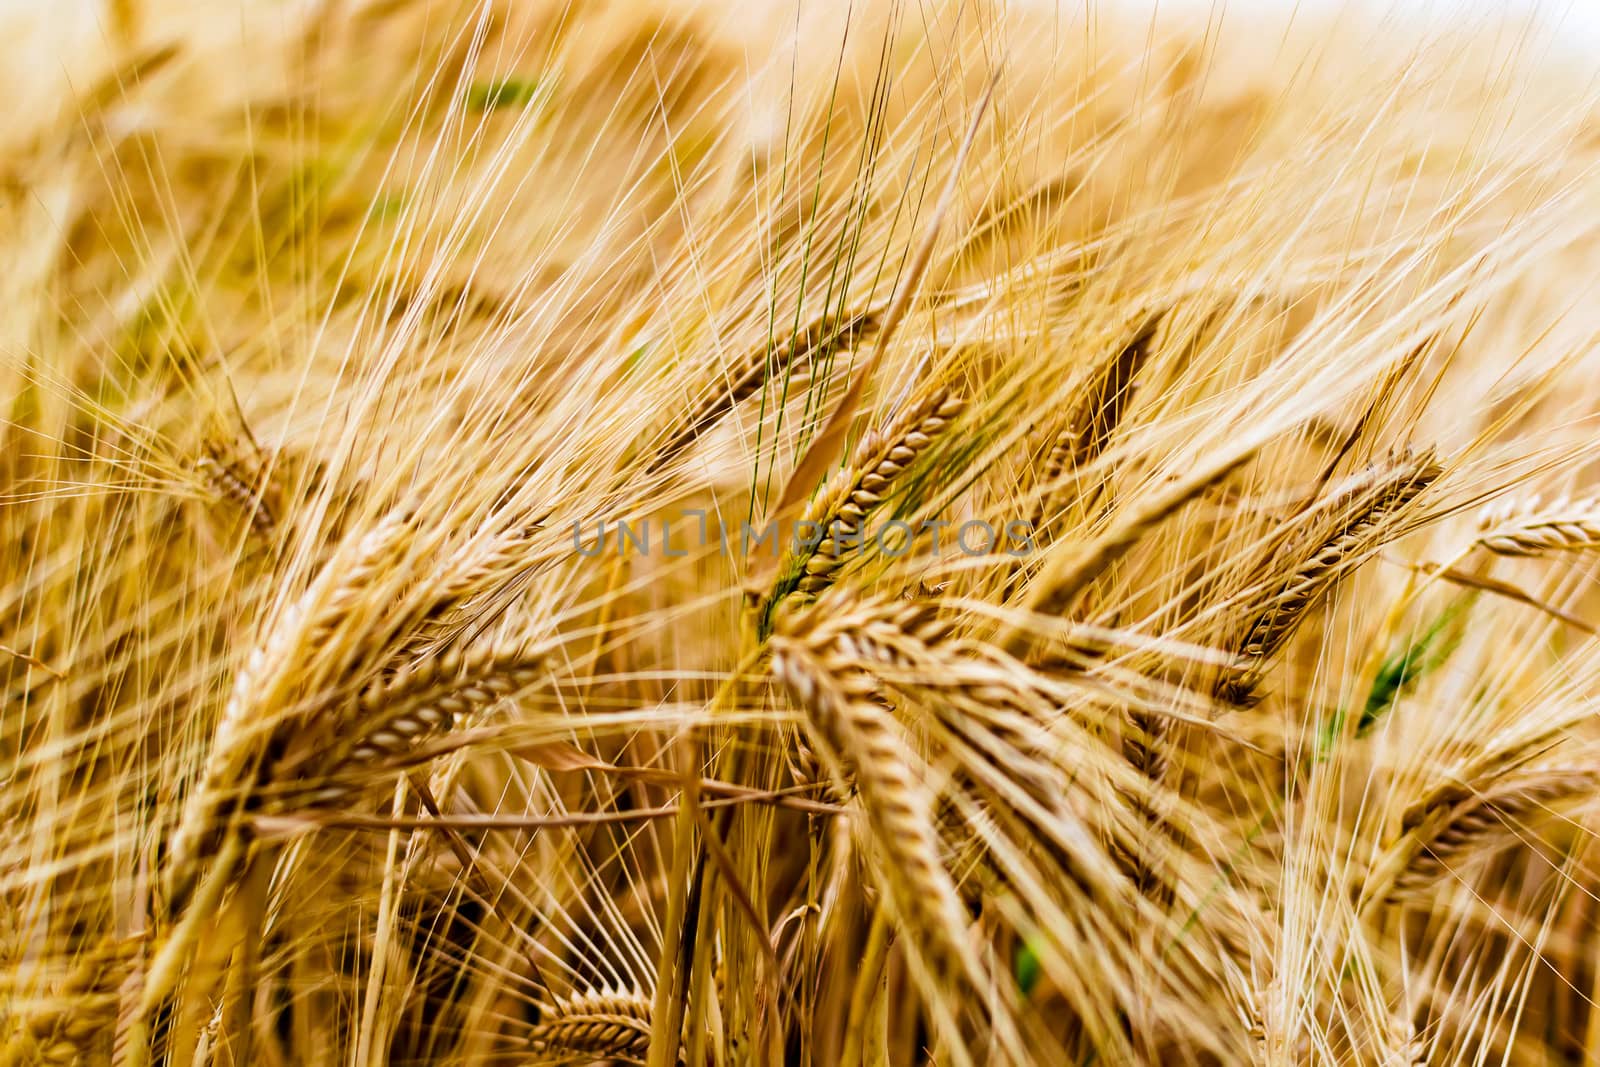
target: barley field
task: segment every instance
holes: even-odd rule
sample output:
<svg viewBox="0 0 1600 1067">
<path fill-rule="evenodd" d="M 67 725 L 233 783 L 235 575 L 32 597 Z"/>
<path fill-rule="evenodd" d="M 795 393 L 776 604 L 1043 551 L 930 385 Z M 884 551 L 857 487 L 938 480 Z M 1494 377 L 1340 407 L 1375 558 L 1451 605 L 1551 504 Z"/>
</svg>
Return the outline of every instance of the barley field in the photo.
<svg viewBox="0 0 1600 1067">
<path fill-rule="evenodd" d="M 1438 29 L 1341 4 L 1282 18 L 1210 5 L 1155 15 L 1116 4 L 779 0 L 73 0 L 0 6 L 0 611 L 0 1063 L 151 1067 L 603 1064 L 835 1066 L 1600 1064 L 1600 290 L 1600 88 L 1569 40 L 1507 18 Z"/>
</svg>

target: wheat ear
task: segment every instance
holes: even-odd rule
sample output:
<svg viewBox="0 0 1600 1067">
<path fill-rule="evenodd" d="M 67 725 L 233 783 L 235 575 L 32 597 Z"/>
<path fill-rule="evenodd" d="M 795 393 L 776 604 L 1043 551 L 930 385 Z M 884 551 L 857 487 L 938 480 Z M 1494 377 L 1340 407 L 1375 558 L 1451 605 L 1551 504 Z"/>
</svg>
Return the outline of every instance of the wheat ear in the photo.
<svg viewBox="0 0 1600 1067">
<path fill-rule="evenodd" d="M 1385 1036 L 1387 1045 L 1383 1052 L 1382 1067 L 1424 1067 L 1428 1062 L 1428 1041 L 1425 1034 L 1419 1033 L 1411 1019 L 1398 1013 L 1391 1017 Z"/>
<path fill-rule="evenodd" d="M 1412 502 L 1442 474 L 1431 449 L 1387 464 L 1386 470 L 1354 490 L 1339 495 L 1325 511 L 1335 516 L 1335 528 L 1258 607 L 1234 651 L 1234 663 L 1214 687 L 1217 697 L 1233 704 L 1246 704 L 1253 700 L 1264 664 L 1289 640 L 1309 611 L 1338 581 L 1353 563 L 1380 543 L 1382 523 Z"/>
<path fill-rule="evenodd" d="M 114 1027 L 120 987 L 136 955 L 143 950 L 143 936 L 104 939 L 80 957 L 54 994 L 54 1003 L 44 1009 L 19 1013 L 14 1022 L 15 1029 L 4 1051 L 4 1063 L 36 1061 L 51 1064 L 75 1064 L 93 1061 L 95 1044 L 109 1036 Z"/>
<path fill-rule="evenodd" d="M 541 519 L 535 519 L 512 528 L 498 531 L 445 559 L 438 574 L 433 577 L 428 590 L 430 601 L 424 615 L 425 622 L 437 620 L 469 598 L 516 575 L 533 569 L 558 557 L 563 548 L 541 547 L 535 539 L 544 527 Z"/>
<path fill-rule="evenodd" d="M 1048 705 L 1012 683 L 1003 664 L 968 659 L 979 650 L 969 650 L 967 656 L 950 654 L 940 646 L 950 637 L 951 627 L 928 601 L 912 601 L 884 605 L 876 611 L 869 605 L 838 615 L 833 623 L 832 641 L 839 654 L 848 660 L 866 663 L 896 686 L 925 698 L 948 728 L 972 743 L 979 723 L 956 706 L 981 707 L 990 712 L 980 724 L 1004 749 L 1018 756 L 1006 769 L 1034 798 L 1054 813 L 1062 799 L 1048 771 L 1036 761 L 1040 746 L 1041 708 Z"/>
<path fill-rule="evenodd" d="M 540 1020 L 528 1034 L 528 1046 L 538 1063 L 564 1063 L 611 1059 L 642 1064 L 648 1052 L 651 1034 L 652 996 L 641 991 L 600 989 L 577 992 L 543 1006 Z"/>
<path fill-rule="evenodd" d="M 207 453 L 195 460 L 195 469 L 210 489 L 247 517 L 252 528 L 258 533 L 268 533 L 276 526 L 277 520 L 271 502 L 274 488 L 261 470 L 251 471 L 238 461 L 230 459 L 214 449 L 208 449 Z"/>
<path fill-rule="evenodd" d="M 356 700 L 350 737 L 325 746 L 309 745 L 272 769 L 273 785 L 295 795 L 288 777 L 309 778 L 319 783 L 308 800 L 316 805 L 338 802 L 360 787 L 359 772 L 391 772 L 411 765 L 426 742 L 479 719 L 501 701 L 515 697 L 547 680 L 553 671 L 548 649 L 522 644 L 478 643 L 425 656 L 371 683 Z"/>
<path fill-rule="evenodd" d="M 1118 877 L 1105 850 L 1091 843 L 1091 834 L 1061 788 L 1055 753 L 1066 747 L 1077 759 L 1110 769 L 1116 764 L 1100 740 L 1060 713 L 1061 705 L 1047 678 L 998 649 L 979 642 L 952 641 L 951 628 L 926 601 L 834 612 L 835 644 L 845 658 L 870 664 L 878 676 L 931 708 L 943 728 L 965 748 L 995 770 L 986 788 L 994 792 L 995 777 L 1018 788 L 1038 810 L 1036 814 L 1023 813 L 1037 828 L 1061 871 L 1087 892 L 1102 899 L 1119 898 Z M 1119 783 L 1119 798 L 1131 794 L 1133 783 L 1126 774 Z M 1015 796 L 1003 788 L 997 790 L 1004 805 L 1013 805 Z"/>
<path fill-rule="evenodd" d="M 1065 713 L 1054 683 L 987 643 L 955 639 L 953 628 L 927 601 L 850 603 L 835 592 L 811 610 L 823 619 L 810 634 L 843 662 L 865 664 L 875 677 L 932 711 L 940 745 L 958 758 L 951 787 L 943 794 L 939 824 L 957 862 L 1006 896 L 1040 876 L 1058 886 L 1072 885 L 1082 899 L 1107 907 L 1141 907 L 1109 844 L 1126 853 L 1135 848 L 1144 828 L 1131 819 L 1109 814 L 1121 810 L 1134 777 L 1101 742 Z M 1000 1005 L 992 1012 L 996 1047 L 1007 1052 L 1024 1039 Z M 1115 1009 L 1085 986 L 1068 999 L 1096 1020 Z M 995 834 L 1036 845 L 1043 866 L 1009 848 L 991 852 Z M 1073 796 L 1102 817 L 1088 824 Z M 1063 753 L 1076 769 L 1064 778 Z M 1170 873 L 1150 865 L 1150 878 Z M 961 794 L 975 786 L 975 804 Z M 949 825 L 952 816 L 965 819 L 965 825 Z"/>
<path fill-rule="evenodd" d="M 203 856 L 220 832 L 227 800 L 243 801 L 254 777 L 254 766 L 269 745 L 267 719 L 291 689 L 296 655 L 320 648 L 366 597 L 369 584 L 390 568 L 404 547 L 410 522 L 410 511 L 394 511 L 362 538 L 348 562 L 339 556 L 329 561 L 302 596 L 280 617 L 237 674 L 199 780 L 188 797 L 169 844 L 166 865 L 166 897 L 173 908 L 180 907 L 195 883 Z"/>
<path fill-rule="evenodd" d="M 1518 827 L 1547 814 L 1554 805 L 1569 803 L 1594 793 L 1600 777 L 1591 769 L 1541 768 L 1528 770 L 1485 783 L 1457 801 L 1407 813 L 1413 822 L 1374 868 L 1365 893 L 1369 906 L 1381 900 L 1399 900 L 1427 893 L 1467 860 L 1502 850 L 1518 840 Z M 1458 795 L 1454 790 L 1437 790 L 1436 795 L 1443 797 Z"/>
<path fill-rule="evenodd" d="M 835 649 L 806 640 L 802 632 L 776 636 L 772 643 L 772 673 L 807 714 L 807 722 L 832 765 L 849 769 L 883 858 L 878 867 L 894 912 L 909 930 L 908 946 L 919 965 L 913 969 L 936 1028 L 952 1054 L 969 1063 L 958 1023 L 947 1002 L 950 980 L 960 978 L 984 989 L 982 966 L 963 936 L 969 921 L 953 879 L 941 863 L 930 790 L 911 772 L 912 757 L 892 717 L 877 701 L 875 684 L 868 674 L 840 657 Z"/>
<path fill-rule="evenodd" d="M 1481 518 L 1476 544 L 1499 556 L 1522 557 L 1600 548 L 1600 498 L 1592 497 L 1574 502 L 1559 499 L 1544 507 L 1536 496 L 1524 502 L 1495 506 L 1485 510 Z"/>
<path fill-rule="evenodd" d="M 792 551 L 779 570 L 778 584 L 766 599 L 764 617 L 770 619 L 771 609 L 793 591 L 813 598 L 831 585 L 849 555 L 850 547 L 862 543 L 868 518 L 884 503 L 894 481 L 947 430 L 964 408 L 966 401 L 945 387 L 933 389 L 885 428 L 865 435 L 855 449 L 850 465 L 844 469 L 810 506 L 801 522 L 818 532 L 820 539 L 813 547 Z"/>
<path fill-rule="evenodd" d="M 1044 491 L 1035 509 L 1033 527 L 1039 530 L 1057 508 L 1063 485 L 1072 474 L 1101 456 L 1121 421 L 1134 387 L 1134 382 L 1148 360 L 1162 318 L 1158 315 L 1149 317 L 1112 357 L 1093 370 L 1084 384 L 1079 399 L 1047 454 L 1042 484 Z"/>
</svg>

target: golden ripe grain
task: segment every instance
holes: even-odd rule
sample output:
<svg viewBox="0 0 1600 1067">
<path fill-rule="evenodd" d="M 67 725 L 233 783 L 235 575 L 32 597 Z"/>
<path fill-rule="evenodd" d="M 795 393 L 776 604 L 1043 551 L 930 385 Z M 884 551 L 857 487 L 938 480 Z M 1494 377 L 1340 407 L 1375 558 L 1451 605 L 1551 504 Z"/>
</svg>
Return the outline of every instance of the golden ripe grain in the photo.
<svg viewBox="0 0 1600 1067">
<path fill-rule="evenodd" d="M 0 1063 L 489 1067 L 515 1063 L 872 1065 L 1600 1062 L 1594 858 L 1600 603 L 1593 586 L 1600 119 L 1584 58 L 1542 24 L 1464 23 L 1435 32 L 1340 5 L 1280 17 L 1040 3 L 465 0 L 123 0 L 0 8 L 0 432 Z"/>
</svg>

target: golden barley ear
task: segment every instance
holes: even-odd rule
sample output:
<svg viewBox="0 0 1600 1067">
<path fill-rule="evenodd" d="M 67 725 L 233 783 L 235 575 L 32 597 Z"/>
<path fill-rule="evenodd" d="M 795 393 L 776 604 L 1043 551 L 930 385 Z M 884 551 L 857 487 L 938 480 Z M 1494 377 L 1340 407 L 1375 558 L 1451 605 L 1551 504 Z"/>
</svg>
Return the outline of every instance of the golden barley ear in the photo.
<svg viewBox="0 0 1600 1067">
<path fill-rule="evenodd" d="M 636 990 L 593 989 L 570 994 L 541 1005 L 539 1020 L 528 1033 L 526 1043 L 535 1063 L 570 1063 L 575 1061 L 610 1060 L 642 1064 L 650 1047 L 652 995 Z M 681 1048 L 678 1063 L 685 1062 Z"/>
<path fill-rule="evenodd" d="M 1047 452 L 1040 483 L 1044 488 L 1033 514 L 1031 528 L 1042 531 L 1053 514 L 1062 506 L 1067 483 L 1078 476 L 1078 472 L 1099 458 L 1119 426 L 1136 387 L 1135 381 L 1153 353 L 1162 315 L 1148 316 L 1134 331 L 1131 337 L 1108 359 L 1090 371 L 1079 390 L 1079 398 Z"/>
<path fill-rule="evenodd" d="M 193 785 L 169 840 L 165 862 L 165 895 L 172 907 L 180 909 L 201 873 L 204 856 L 228 830 L 238 810 L 252 798 L 260 765 L 273 747 L 273 735 L 283 728 L 277 719 L 299 686 L 297 656 L 319 652 L 369 594 L 369 588 L 404 554 L 411 529 L 411 511 L 402 509 L 391 512 L 356 542 L 349 557 L 336 556 L 326 564 L 302 596 L 285 607 L 237 673 L 197 781 Z"/>
<path fill-rule="evenodd" d="M 913 772 L 913 760 L 898 726 L 877 699 L 875 682 L 864 672 L 843 660 L 838 651 L 805 637 L 806 618 L 800 618 L 789 632 L 773 639 L 772 673 L 807 715 L 807 723 L 829 763 L 853 781 L 872 831 L 870 841 L 883 857 L 874 866 L 894 913 L 910 933 L 914 973 L 926 1006 L 952 1058 L 968 1061 L 967 1045 L 952 998 L 956 990 L 984 988 L 985 970 L 964 936 L 969 920 L 953 879 L 943 865 L 934 820 L 933 793 Z"/>
<path fill-rule="evenodd" d="M 1269 660 L 1287 643 L 1310 611 L 1361 560 L 1382 544 L 1383 525 L 1407 507 L 1443 473 L 1431 449 L 1380 464 L 1367 473 L 1355 487 L 1334 496 L 1321 510 L 1331 530 L 1256 607 L 1232 651 L 1233 662 L 1214 686 L 1217 698 L 1236 705 L 1247 705 L 1255 698 L 1258 682 Z"/>
<path fill-rule="evenodd" d="M 317 737 L 316 722 L 306 731 L 301 745 L 291 741 L 284 756 L 265 769 L 266 779 L 258 787 L 278 804 L 302 802 L 324 805 L 344 802 L 362 787 L 412 765 L 429 742 L 478 721 L 497 704 L 521 694 L 550 678 L 553 665 L 551 648 L 531 644 L 484 641 L 448 648 L 409 662 L 369 683 L 350 710 L 339 714 L 346 725 L 329 740 Z M 300 796 L 301 782 L 311 795 Z"/>
<path fill-rule="evenodd" d="M 218 496 L 244 516 L 257 534 L 270 534 L 277 524 L 280 491 L 271 483 L 266 464 L 247 464 L 242 460 L 226 456 L 218 446 L 208 445 L 206 452 L 195 461 L 196 471 Z"/>
<path fill-rule="evenodd" d="M 776 584 L 756 605 L 762 632 L 770 630 L 773 615 L 787 597 L 814 598 L 832 585 L 842 567 L 868 535 L 868 521 L 890 499 L 897 478 L 945 434 L 967 405 L 948 387 L 934 386 L 885 427 L 863 436 L 849 463 L 818 496 L 800 521 L 816 536 L 786 548 Z"/>
<path fill-rule="evenodd" d="M 947 182 L 922 238 L 912 251 L 888 305 L 878 322 L 878 334 L 872 353 L 853 376 L 843 396 L 792 471 L 769 520 L 781 530 L 801 508 L 843 452 L 867 386 L 916 299 L 929 266 L 942 225 L 953 204 L 964 165 L 993 98 L 1000 73 L 997 69 L 979 102 L 966 133 L 957 150 Z M 747 579 L 751 588 L 758 590 L 769 582 L 771 565 L 758 558 Z"/>
<path fill-rule="evenodd" d="M 30 1062 L 72 1064 L 97 1061 L 111 1053 L 111 1040 L 116 1028 L 121 987 L 134 969 L 136 957 L 147 949 L 145 936 L 102 938 L 79 956 L 72 968 L 42 1004 L 10 1013 L 11 1032 L 0 1054 L 7 1057 L 6 1062 Z"/>
<path fill-rule="evenodd" d="M 1563 552 L 1575 552 L 1600 548 L 1600 499 L 1592 498 L 1573 501 L 1561 498 L 1544 505 L 1536 494 L 1523 501 L 1511 501 L 1487 508 L 1481 516 L 1475 544 L 1497 555 L 1509 557 L 1542 556 Z"/>
<path fill-rule="evenodd" d="M 1407 810 L 1403 834 L 1382 856 L 1367 881 L 1364 897 L 1371 903 L 1416 900 L 1458 874 L 1467 862 L 1491 855 L 1520 841 L 1525 828 L 1556 813 L 1560 809 L 1594 797 L 1600 776 L 1586 768 L 1539 767 L 1490 779 L 1473 786 L 1436 792 L 1426 805 Z"/>
</svg>

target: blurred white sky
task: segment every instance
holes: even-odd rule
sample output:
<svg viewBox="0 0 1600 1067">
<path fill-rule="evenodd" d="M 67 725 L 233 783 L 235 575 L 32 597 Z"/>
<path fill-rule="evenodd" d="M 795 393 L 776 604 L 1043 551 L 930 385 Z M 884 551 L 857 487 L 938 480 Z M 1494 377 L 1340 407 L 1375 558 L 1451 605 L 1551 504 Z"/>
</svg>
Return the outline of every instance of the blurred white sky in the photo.
<svg viewBox="0 0 1600 1067">
<path fill-rule="evenodd" d="M 1292 9 L 1319 13 L 1349 9 L 1388 15 L 1407 20 L 1419 20 L 1437 26 L 1493 26 L 1534 16 L 1541 25 L 1560 34 L 1572 34 L 1574 45 L 1600 50 L 1600 0 L 1128 0 L 1147 7 L 1159 6 L 1164 9 L 1209 9 L 1221 7 L 1230 15 L 1245 14 L 1253 10 L 1281 13 Z M 1100 0 L 1115 3 L 1120 0 Z"/>
<path fill-rule="evenodd" d="M 1088 0 L 1092 5 L 1159 7 L 1166 9 L 1210 9 L 1222 7 L 1231 15 L 1247 14 L 1253 10 L 1280 14 L 1294 9 L 1321 13 L 1329 10 L 1360 9 L 1395 14 L 1407 19 L 1419 18 L 1438 24 L 1473 22 L 1492 25 L 1536 13 L 1541 23 L 1559 33 L 1572 35 L 1571 44 L 1589 49 L 1600 59 L 1600 0 Z M 53 8 L 58 15 L 102 16 L 109 0 L 0 0 L 0 19 L 25 14 L 36 16 Z M 1081 6 L 1085 0 L 1022 0 L 1026 3 L 1048 6 L 1058 4 Z M 261 3 L 265 0 L 223 0 L 240 4 Z M 305 5 L 312 0 L 294 0 Z"/>
<path fill-rule="evenodd" d="M 1504 44 L 1527 37 L 1529 44 L 1574 73 L 1587 73 L 1600 93 L 1600 0 L 1016 0 L 1041 6 L 1084 9 L 1160 10 L 1164 12 L 1217 17 L 1237 31 L 1254 16 L 1263 16 L 1263 31 L 1269 34 L 1286 19 L 1323 24 L 1331 13 L 1336 18 L 1392 26 L 1401 40 L 1435 31 L 1490 37 Z"/>
</svg>

